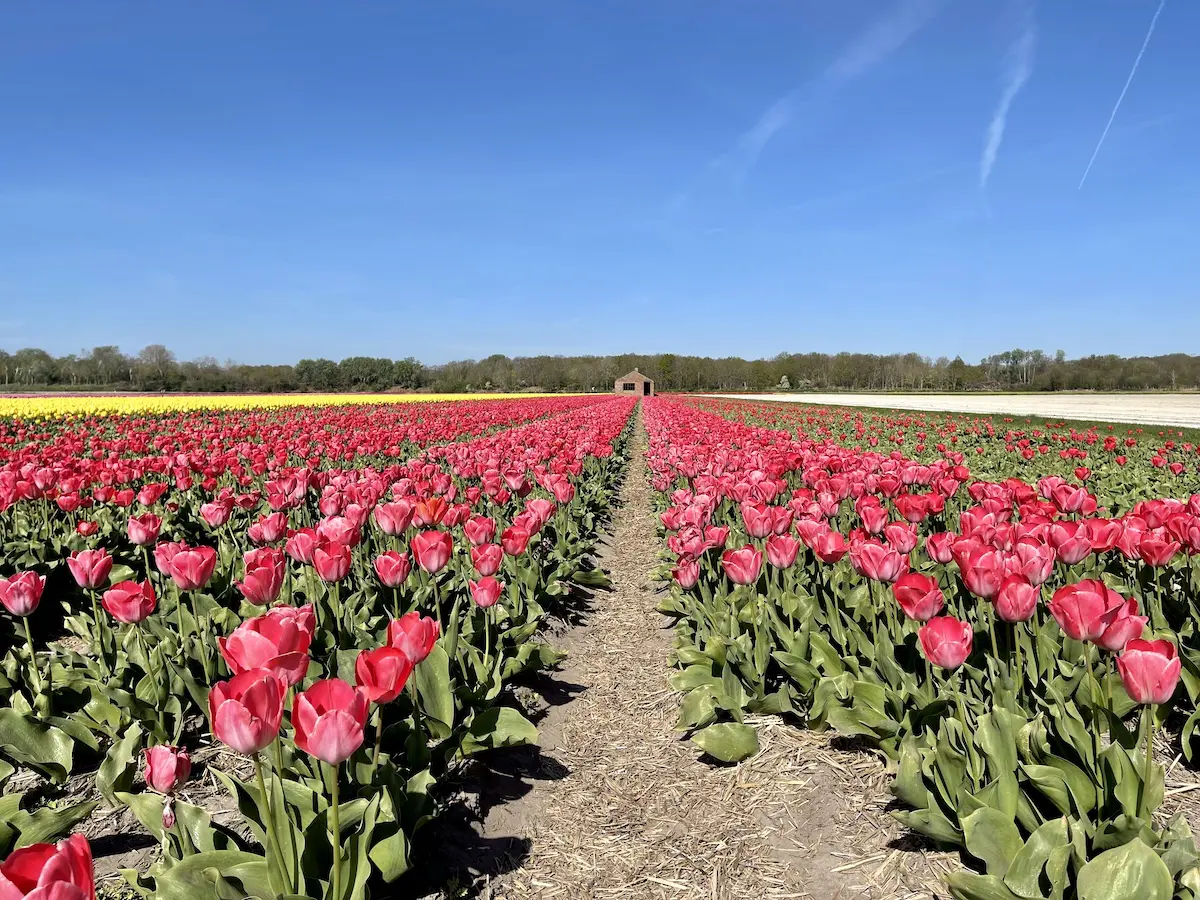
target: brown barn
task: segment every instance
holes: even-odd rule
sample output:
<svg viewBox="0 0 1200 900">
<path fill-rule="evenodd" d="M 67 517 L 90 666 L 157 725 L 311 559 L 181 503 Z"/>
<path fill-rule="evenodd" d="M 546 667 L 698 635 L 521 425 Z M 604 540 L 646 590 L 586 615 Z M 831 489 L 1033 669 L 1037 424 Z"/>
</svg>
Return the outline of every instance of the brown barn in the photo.
<svg viewBox="0 0 1200 900">
<path fill-rule="evenodd" d="M 652 380 L 635 369 L 630 373 L 614 381 L 614 392 L 620 394 L 634 394 L 640 396 L 654 396 L 654 384 Z"/>
</svg>

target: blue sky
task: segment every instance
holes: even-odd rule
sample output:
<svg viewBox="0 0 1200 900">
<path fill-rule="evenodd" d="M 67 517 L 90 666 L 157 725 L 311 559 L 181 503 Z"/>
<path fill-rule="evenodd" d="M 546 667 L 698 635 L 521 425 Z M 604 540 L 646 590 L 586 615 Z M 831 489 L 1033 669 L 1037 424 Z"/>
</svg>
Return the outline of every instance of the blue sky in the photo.
<svg viewBox="0 0 1200 900">
<path fill-rule="evenodd" d="M 1200 324 L 1200 173 L 1200 3 L 1170 0 L 1084 185 L 1079 183 L 1142 44 L 1159 0 L 692 0 L 467 2 L 75 2 L 0 5 L 0 347 L 42 346 L 58 354 L 113 342 L 130 351 L 159 340 L 185 358 L 208 355 L 248 362 L 287 362 L 305 356 L 414 355 L 430 363 L 489 354 L 656 352 L 759 356 L 789 350 L 960 353 L 969 360 L 1015 346 L 1080 353 L 1196 351 Z"/>
</svg>

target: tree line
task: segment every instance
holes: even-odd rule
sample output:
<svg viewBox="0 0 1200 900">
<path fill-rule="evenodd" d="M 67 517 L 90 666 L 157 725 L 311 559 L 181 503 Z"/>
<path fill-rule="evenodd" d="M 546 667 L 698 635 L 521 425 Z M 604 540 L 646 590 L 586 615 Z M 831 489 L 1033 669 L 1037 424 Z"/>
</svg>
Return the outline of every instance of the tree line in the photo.
<svg viewBox="0 0 1200 900">
<path fill-rule="evenodd" d="M 588 356 L 489 357 L 427 366 L 411 357 L 399 360 L 360 356 L 340 360 L 303 359 L 292 365 L 248 365 L 209 358 L 181 362 L 165 345 L 151 344 L 132 356 L 109 344 L 58 358 L 41 349 L 0 350 L 0 390 L 104 390 L 236 392 L 421 390 L 439 392 L 486 391 L 610 391 L 615 379 L 636 368 L 653 379 L 659 391 L 866 390 L 870 391 L 1093 390 L 1200 389 L 1200 356 L 1175 354 L 1151 357 L 1091 356 L 1068 360 L 1064 354 L 1016 349 L 986 357 L 977 364 L 967 364 L 960 356 L 931 358 L 917 354 L 783 353 L 769 359 L 715 358 L 671 354 Z"/>
</svg>

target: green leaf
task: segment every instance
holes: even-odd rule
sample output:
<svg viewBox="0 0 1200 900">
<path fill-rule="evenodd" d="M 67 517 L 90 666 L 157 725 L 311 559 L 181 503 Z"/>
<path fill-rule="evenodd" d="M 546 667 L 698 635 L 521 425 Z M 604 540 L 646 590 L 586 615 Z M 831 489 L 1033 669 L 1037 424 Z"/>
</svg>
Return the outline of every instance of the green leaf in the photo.
<svg viewBox="0 0 1200 900">
<path fill-rule="evenodd" d="M 955 900 L 1022 900 L 1007 887 L 1001 879 L 993 875 L 981 875 L 970 872 L 950 872 L 944 878 Z"/>
<path fill-rule="evenodd" d="M 1067 818 L 1063 817 L 1047 822 L 1036 830 L 1013 859 L 1004 878 L 1005 885 L 1021 898 L 1043 898 L 1042 877 L 1052 854 L 1056 848 L 1069 846 Z"/>
<path fill-rule="evenodd" d="M 1025 844 L 1013 820 L 997 810 L 985 806 L 965 817 L 961 822 L 966 846 L 969 853 L 984 862 L 988 874 L 1003 878 L 1006 874 L 1012 861 Z"/>
<path fill-rule="evenodd" d="M 703 686 L 688 693 L 682 700 L 676 726 L 680 730 L 686 730 L 705 726 L 713 722 L 716 714 L 717 704 L 714 689 L 710 686 Z"/>
<path fill-rule="evenodd" d="M 57 784 L 65 780 L 72 768 L 73 742 L 68 735 L 56 727 L 44 724 L 9 707 L 0 709 L 0 749 L 14 761 L 40 772 Z"/>
<path fill-rule="evenodd" d="M 1079 900 L 1171 900 L 1174 888 L 1170 873 L 1166 865 L 1152 849 L 1140 840 L 1134 840 L 1122 846 L 1106 851 L 1085 864 L 1079 873 L 1077 887 Z"/>
<path fill-rule="evenodd" d="M 758 737 L 754 728 L 748 725 L 733 723 L 721 723 L 706 727 L 692 736 L 691 741 L 707 754 L 722 762 L 731 763 L 743 760 L 757 753 L 759 749 Z"/>
<path fill-rule="evenodd" d="M 117 805 L 116 793 L 129 791 L 134 782 L 144 733 L 140 725 L 133 723 L 122 738 L 111 746 L 97 773 L 96 780 L 97 788 L 103 797 L 112 805 Z"/>
<path fill-rule="evenodd" d="M 190 856 L 155 876 L 154 900 L 244 900 L 249 897 L 272 898 L 277 895 L 271 888 L 265 858 L 256 854 L 235 850 L 217 850 Z"/>
<path fill-rule="evenodd" d="M 463 738 L 459 752 L 465 757 L 486 749 L 533 744 L 537 742 L 538 733 L 536 727 L 517 710 L 509 707 L 494 707 L 478 714 L 472 721 L 467 733 Z"/>
<path fill-rule="evenodd" d="M 393 834 L 378 841 L 371 847 L 369 855 L 371 862 L 377 867 L 385 881 L 389 882 L 393 881 L 409 869 L 408 844 L 403 830 L 397 829 Z"/>
<path fill-rule="evenodd" d="M 450 660 L 444 645 L 446 638 L 437 642 L 429 656 L 415 668 L 412 677 L 421 701 L 422 709 L 428 725 L 435 738 L 442 739 L 448 737 L 453 726 L 455 710 L 453 688 L 450 673 Z"/>
<path fill-rule="evenodd" d="M 95 801 L 78 803 L 63 807 L 44 806 L 31 813 L 20 813 L 12 819 L 20 834 L 15 845 L 18 848 L 40 843 L 51 843 L 67 835 L 76 824 L 86 819 L 99 804 Z"/>
</svg>

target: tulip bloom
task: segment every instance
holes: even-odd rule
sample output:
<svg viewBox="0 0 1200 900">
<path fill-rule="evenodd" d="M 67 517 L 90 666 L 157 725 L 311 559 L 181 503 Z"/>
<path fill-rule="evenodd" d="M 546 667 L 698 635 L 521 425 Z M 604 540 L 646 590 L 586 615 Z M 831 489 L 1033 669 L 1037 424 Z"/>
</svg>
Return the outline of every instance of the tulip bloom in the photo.
<svg viewBox="0 0 1200 900">
<path fill-rule="evenodd" d="M 843 536 L 840 532 L 828 529 L 814 536 L 811 546 L 814 555 L 824 563 L 830 564 L 838 562 L 846 555 L 848 548 Z"/>
<path fill-rule="evenodd" d="M 922 649 L 927 660 L 934 665 L 949 670 L 957 669 L 970 655 L 973 642 L 973 632 L 970 625 L 951 616 L 935 617 L 921 627 L 918 634 Z"/>
<path fill-rule="evenodd" d="M 736 550 L 726 550 L 722 555 L 722 565 L 729 580 L 738 585 L 750 585 L 755 583 L 758 579 L 762 563 L 762 554 L 753 545 L 748 545 Z"/>
<path fill-rule="evenodd" d="M 370 702 L 380 705 L 391 702 L 403 691 L 414 667 L 411 658 L 402 650 L 389 646 L 383 646 L 375 649 L 362 651 L 357 656 L 355 666 L 356 681 Z"/>
<path fill-rule="evenodd" d="M 408 555 L 393 550 L 385 553 L 376 558 L 373 563 L 374 569 L 381 583 L 386 587 L 396 589 L 405 583 L 411 571 L 411 564 Z"/>
<path fill-rule="evenodd" d="M 155 545 L 153 552 L 156 567 L 162 575 L 170 577 L 170 561 L 180 552 L 189 548 L 187 544 L 182 542 L 161 542 Z"/>
<path fill-rule="evenodd" d="M 113 565 L 113 559 L 104 548 L 92 550 L 82 550 L 71 554 L 67 561 L 68 567 L 77 584 L 85 590 L 92 590 L 102 587 L 107 581 Z"/>
<path fill-rule="evenodd" d="M 410 546 L 418 564 L 423 570 L 432 575 L 442 570 L 448 563 L 453 550 L 453 538 L 448 532 L 427 530 L 419 533 L 412 538 Z"/>
<path fill-rule="evenodd" d="M 1049 605 L 1051 613 L 1067 636 L 1080 642 L 1096 642 L 1119 615 L 1125 604 L 1125 599 L 1099 580 L 1087 579 L 1072 585 L 1065 586 L 1056 591 Z"/>
<path fill-rule="evenodd" d="M 88 841 L 83 835 L 75 834 L 55 844 L 33 844 L 14 851 L 0 865 L 0 900 L 95 900 L 96 896 L 92 855 Z"/>
<path fill-rule="evenodd" d="M 209 693 L 209 716 L 214 736 L 237 752 L 247 755 L 256 754 L 274 741 L 278 734 L 282 718 L 285 686 L 275 675 L 264 669 L 251 669 L 235 675 L 232 679 L 214 684 Z"/>
<path fill-rule="evenodd" d="M 398 536 L 406 531 L 413 518 L 413 507 L 408 501 L 401 500 L 390 503 L 379 504 L 374 511 L 374 519 L 376 524 L 382 532 L 390 536 Z"/>
<path fill-rule="evenodd" d="M 502 546 L 495 544 L 484 544 L 479 546 L 471 547 L 470 554 L 473 566 L 481 576 L 490 576 L 495 574 L 500 568 L 503 561 L 504 552 Z"/>
<path fill-rule="evenodd" d="M 515 525 L 504 530 L 501 535 L 501 545 L 505 554 L 516 557 L 524 553 L 527 548 L 530 537 L 530 531 Z"/>
<path fill-rule="evenodd" d="M 38 608 L 45 584 L 45 577 L 30 571 L 25 571 L 4 579 L 0 579 L 0 602 L 11 614 L 21 617 L 28 617 Z"/>
<path fill-rule="evenodd" d="M 875 540 L 864 540 L 851 545 L 850 554 L 852 564 L 858 573 L 869 579 L 886 583 L 894 582 L 908 569 L 908 561 L 905 555 Z"/>
<path fill-rule="evenodd" d="M 297 609 L 283 606 L 277 607 L 260 616 L 246 620 L 233 631 L 228 638 L 218 638 L 219 649 L 230 669 L 235 675 L 252 670 L 266 669 L 286 686 L 294 686 L 302 681 L 307 671 L 310 659 L 308 654 L 316 624 L 314 609 L 310 604 Z"/>
<path fill-rule="evenodd" d="M 419 612 L 413 611 L 389 623 L 387 633 L 388 645 L 404 652 L 415 666 L 424 661 L 432 651 L 440 635 L 440 625 L 435 619 L 421 616 Z"/>
<path fill-rule="evenodd" d="M 1149 641 L 1134 639 L 1129 641 L 1124 650 L 1117 658 L 1117 667 L 1126 691 L 1134 702 L 1143 705 L 1160 705 L 1169 702 L 1180 678 L 1181 664 L 1175 645 L 1166 640 Z"/>
<path fill-rule="evenodd" d="M 1040 591 L 1023 576 L 1014 574 L 1007 577 L 1002 583 L 998 592 L 993 601 L 997 616 L 1005 622 L 1014 623 L 1027 621 L 1032 617 L 1038 602 Z"/>
<path fill-rule="evenodd" d="M 297 562 L 304 564 L 312 564 L 313 556 L 317 542 L 316 531 L 311 528 L 303 528 L 295 531 L 286 541 L 285 550 L 290 557 Z"/>
<path fill-rule="evenodd" d="M 476 581 L 468 582 L 473 602 L 480 607 L 485 609 L 494 605 L 499 599 L 504 588 L 504 583 L 488 575 Z"/>
<path fill-rule="evenodd" d="M 687 590 L 695 586 L 698 580 L 700 571 L 698 562 L 694 558 L 686 557 L 680 557 L 672 571 L 673 578 L 683 589 Z"/>
<path fill-rule="evenodd" d="M 236 585 L 247 601 L 255 605 L 266 606 L 278 598 L 284 579 L 286 562 L 283 552 L 275 548 L 265 547 L 247 552 L 244 557 L 245 573 L 243 580 Z"/>
<path fill-rule="evenodd" d="M 143 621 L 156 609 L 157 599 L 152 584 L 149 580 L 142 583 L 131 581 L 122 582 L 112 587 L 103 594 L 101 604 L 107 612 L 120 622 L 128 624 L 135 624 Z"/>
<path fill-rule="evenodd" d="M 930 620 L 942 610 L 945 604 L 944 595 L 936 579 L 916 572 L 908 572 L 897 579 L 891 586 L 892 592 L 898 604 L 908 618 L 923 622 Z"/>
<path fill-rule="evenodd" d="M 1086 522 L 1060 521 L 1052 524 L 1048 532 L 1050 543 L 1060 561 L 1067 565 L 1073 565 L 1081 561 L 1092 553 L 1092 541 L 1089 528 Z"/>
<path fill-rule="evenodd" d="M 137 546 L 148 546 L 155 543 L 161 529 L 162 523 L 158 516 L 151 513 L 146 513 L 142 515 L 130 517 L 127 524 L 127 533 L 130 541 Z"/>
<path fill-rule="evenodd" d="M 909 554 L 916 546 L 919 539 L 915 528 L 910 524 L 894 522 L 884 527 L 885 540 L 893 549 L 902 554 Z"/>
<path fill-rule="evenodd" d="M 1096 640 L 1096 644 L 1109 652 L 1118 653 L 1132 640 L 1141 638 L 1149 618 L 1138 614 L 1138 601 L 1134 598 L 1129 598 L 1117 607 L 1115 616 Z"/>
<path fill-rule="evenodd" d="M 316 682 L 310 689 L 295 696 L 292 719 L 295 730 L 295 744 L 299 749 L 332 766 L 336 766 L 350 757 L 362 745 L 368 709 L 367 699 L 364 692 L 339 679 L 334 678 Z"/>
<path fill-rule="evenodd" d="M 766 556 L 769 564 L 776 568 L 787 568 L 793 565 L 797 555 L 800 543 L 789 535 L 771 535 L 766 542 Z"/>
<path fill-rule="evenodd" d="M 212 576 L 217 560 L 217 553 L 212 547 L 199 547 L 180 551 L 173 556 L 169 564 L 170 575 L 178 589 L 182 591 L 199 590 L 206 586 Z"/>
<path fill-rule="evenodd" d="M 164 744 L 146 748 L 143 752 L 144 767 L 143 776 L 147 785 L 160 794 L 169 795 L 173 793 L 188 780 L 191 770 L 190 756 L 187 752 L 176 747 Z"/>
<path fill-rule="evenodd" d="M 339 582 L 347 576 L 352 562 L 352 552 L 349 546 L 336 541 L 320 539 L 313 550 L 312 563 L 319 577 L 323 582 L 330 583 Z"/>
<path fill-rule="evenodd" d="M 946 564 L 952 561 L 954 544 L 958 536 L 952 533 L 944 532 L 930 534 L 926 541 L 926 551 L 930 558 L 939 563 Z"/>
<path fill-rule="evenodd" d="M 202 519 L 210 529 L 216 529 L 226 524 L 232 515 L 233 506 L 232 501 L 221 501 L 217 500 L 201 505 L 199 512 Z"/>
<path fill-rule="evenodd" d="M 494 519 L 482 516 L 474 516 L 466 521 L 463 525 L 465 535 L 469 543 L 474 547 L 490 543 L 494 538 L 496 530 L 496 524 Z"/>
</svg>

